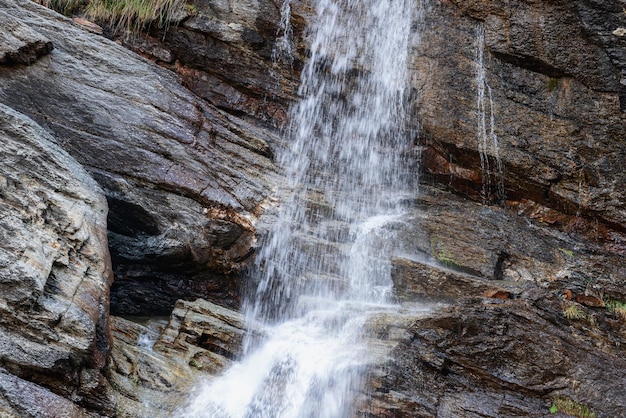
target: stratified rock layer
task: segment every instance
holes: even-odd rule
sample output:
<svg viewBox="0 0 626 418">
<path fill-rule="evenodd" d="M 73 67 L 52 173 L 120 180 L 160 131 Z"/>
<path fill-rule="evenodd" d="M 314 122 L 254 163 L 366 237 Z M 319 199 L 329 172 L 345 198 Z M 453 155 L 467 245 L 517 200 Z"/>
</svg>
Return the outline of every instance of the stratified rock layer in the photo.
<svg viewBox="0 0 626 418">
<path fill-rule="evenodd" d="M 239 282 L 236 275 L 254 248 L 254 221 L 270 191 L 268 177 L 274 170 L 269 158 L 272 135 L 220 111 L 194 96 L 181 86 L 175 76 L 115 44 L 32 2 L 21 1 L 0 1 L 0 23 L 9 25 L 8 16 L 21 27 L 36 28 L 38 34 L 54 43 L 54 51 L 29 66 L 0 66 L 0 101 L 30 116 L 55 135 L 59 144 L 88 169 L 105 191 L 110 209 L 108 229 L 116 280 L 111 296 L 112 310 L 123 313 L 169 313 L 177 299 L 203 296 L 229 306 L 238 305 Z"/>
<path fill-rule="evenodd" d="M 117 393 L 117 415 L 123 417 L 166 417 L 178 415 L 175 411 L 186 403 L 193 387 L 202 377 L 207 378 L 207 373 L 216 375 L 238 358 L 241 350 L 243 336 L 246 330 L 241 314 L 200 299 L 192 302 L 178 302 L 167 324 L 157 328 L 146 326 L 113 316 L 112 327 L 114 340 L 108 376 Z"/>
<path fill-rule="evenodd" d="M 8 413 L 18 413 L 24 417 L 39 417 L 39 406 L 20 403 L 18 394 L 10 390 L 12 378 L 26 393 L 39 394 L 56 406 L 66 404 L 40 386 L 81 405 L 104 412 L 111 411 L 113 402 L 102 372 L 109 352 L 108 307 L 108 290 L 112 278 L 106 238 L 106 202 L 101 190 L 81 166 L 53 142 L 53 138 L 27 117 L 0 104 L 0 146 L 3 157 L 0 166 L 0 233 L 2 244 L 0 256 L 0 357 L 3 369 L 3 382 L 9 388 L 1 391 L 0 413 L 9 404 Z M 70 407 L 79 417 L 79 408 Z M 7 377 L 6 372 L 14 374 L 17 378 Z"/>
<path fill-rule="evenodd" d="M 625 39 L 614 34 L 615 29 L 626 24 L 622 3 L 616 0 L 604 2 L 564 1 L 540 2 L 526 0 L 512 2 L 490 1 L 459 1 L 431 2 L 422 32 L 422 42 L 415 52 L 413 82 L 420 95 L 416 115 L 422 130 L 423 143 L 427 148 L 424 154 L 424 169 L 428 177 L 478 200 L 494 202 L 529 200 L 562 213 L 577 216 L 578 223 L 557 226 L 585 234 L 624 254 L 626 210 L 623 194 L 626 184 L 622 162 L 626 155 L 626 117 L 624 101 L 626 65 Z"/>
</svg>

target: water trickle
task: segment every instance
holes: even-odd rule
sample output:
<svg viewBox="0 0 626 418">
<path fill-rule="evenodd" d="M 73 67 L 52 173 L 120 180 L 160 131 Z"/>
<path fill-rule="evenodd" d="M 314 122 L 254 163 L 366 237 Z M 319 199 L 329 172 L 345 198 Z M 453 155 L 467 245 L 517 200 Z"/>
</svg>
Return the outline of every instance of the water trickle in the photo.
<svg viewBox="0 0 626 418">
<path fill-rule="evenodd" d="M 272 53 L 272 62 L 279 62 L 291 64 L 293 63 L 295 46 L 294 45 L 293 32 L 291 24 L 291 0 L 285 0 L 280 11 L 280 19 L 276 35 L 277 36 Z"/>
<path fill-rule="evenodd" d="M 281 72 L 286 66 L 293 72 L 293 65 L 295 57 L 295 44 L 291 22 L 291 0 L 285 0 L 282 5 L 280 11 L 280 19 L 276 34 L 276 38 L 271 57 L 272 65 L 270 72 L 271 79 L 274 80 L 273 93 L 276 94 L 281 91 L 282 85 L 282 77 Z"/>
<path fill-rule="evenodd" d="M 368 349 L 363 337 L 363 325 L 371 313 L 393 308 L 387 299 L 390 287 L 390 257 L 398 249 L 396 234 L 401 225 L 407 199 L 417 181 L 417 168 L 411 167 L 406 157 L 412 150 L 412 139 L 406 128 L 409 38 L 412 20 L 424 4 L 416 5 L 413 0 L 316 0 L 316 18 L 307 30 L 311 56 L 303 69 L 299 94 L 302 100 L 292 108 L 286 148 L 278 151 L 278 161 L 284 169 L 286 182 L 278 219 L 258 256 L 254 280 L 256 287 L 243 306 L 250 321 L 264 324 L 266 336 L 259 341 L 247 339 L 244 358 L 223 375 L 200 388 L 193 401 L 181 415 L 192 417 L 303 417 L 327 418 L 348 416 L 365 367 L 376 359 L 375 350 Z"/>
<path fill-rule="evenodd" d="M 489 203 L 492 199 L 492 190 L 495 186 L 496 194 L 494 199 L 498 202 L 503 202 L 505 198 L 504 176 L 502 163 L 499 153 L 499 147 L 498 138 L 495 131 L 495 118 L 492 89 L 487 81 L 485 68 L 484 57 L 485 34 L 483 25 L 479 24 L 477 29 L 476 50 L 476 71 L 478 124 L 477 129 L 478 150 L 480 155 L 481 171 L 483 181 L 482 190 L 483 203 Z M 492 174 L 495 178 L 495 184 L 492 184 Z"/>
</svg>

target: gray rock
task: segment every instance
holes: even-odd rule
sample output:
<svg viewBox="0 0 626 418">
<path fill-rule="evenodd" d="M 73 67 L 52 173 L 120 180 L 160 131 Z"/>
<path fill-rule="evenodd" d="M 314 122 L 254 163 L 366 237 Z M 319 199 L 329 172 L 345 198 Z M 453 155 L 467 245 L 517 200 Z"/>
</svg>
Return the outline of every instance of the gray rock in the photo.
<svg viewBox="0 0 626 418">
<path fill-rule="evenodd" d="M 392 263 L 393 294 L 396 300 L 403 302 L 420 300 L 425 301 L 456 299 L 462 297 L 478 296 L 508 298 L 517 293 L 521 293 L 522 286 L 517 286 L 513 283 L 486 280 L 460 272 L 452 270 L 453 266 L 449 269 L 422 262 L 399 258 L 393 258 Z"/>
<path fill-rule="evenodd" d="M 57 395 L 50 391 L 27 380 L 23 380 L 0 369 L 0 415 L 5 418 L 83 418 L 98 417 L 100 415 L 86 411 L 67 399 Z"/>
<path fill-rule="evenodd" d="M 53 138 L 27 117 L 0 104 L 0 134 L 3 159 L 0 163 L 0 234 L 3 238 L 0 253 L 0 355 L 4 368 L 9 372 L 43 386 L 86 407 L 109 411 L 112 403 L 107 384 L 100 371 L 105 364 L 109 348 L 108 313 L 108 292 L 112 277 L 106 237 L 106 202 L 100 188 L 80 165 L 53 142 Z"/>
<path fill-rule="evenodd" d="M 521 0 L 510 3 L 491 1 L 456 1 L 445 3 L 431 3 L 420 44 L 414 54 L 414 87 L 420 94 L 415 120 L 422 128 L 423 143 L 427 148 L 423 164 L 426 176 L 475 199 L 496 202 L 530 200 L 549 208 L 581 219 L 578 228 L 591 236 L 594 225 L 611 230 L 595 235 L 609 247 L 614 236 L 622 244 L 625 240 L 626 210 L 622 196 L 626 183 L 620 163 L 626 152 L 626 115 L 624 111 L 624 85 L 620 84 L 626 65 L 622 40 L 610 33 L 626 19 L 619 1 L 596 2 L 574 1 L 541 2 Z M 483 67 L 486 85 L 485 94 L 487 134 L 491 136 L 491 109 L 498 145 L 496 149 L 490 136 L 482 170 L 478 142 L 478 91 L 477 76 L 479 71 L 478 44 L 484 42 Z M 484 30 L 484 40 L 479 39 L 480 30 Z M 498 188 L 501 183 L 504 187 L 504 195 Z"/>
<path fill-rule="evenodd" d="M 41 56 L 48 54 L 53 48 L 52 42 L 26 25 L 12 19 L 10 15 L 0 11 L 0 19 L 3 23 L 3 30 L 0 34 L 0 64 L 22 64 L 29 65 L 35 61 Z"/>
<path fill-rule="evenodd" d="M 198 298 L 192 302 L 178 301 L 168 323 L 160 326 L 156 329 L 117 317 L 112 317 L 112 331 L 114 339 L 108 376 L 116 392 L 117 416 L 130 418 L 139 417 L 167 417 L 176 415 L 175 411 L 190 395 L 192 387 L 199 382 L 219 373 L 240 355 L 243 336 L 246 330 L 242 315 Z"/>
<path fill-rule="evenodd" d="M 111 353 L 107 376 L 112 386 L 115 390 L 117 416 L 126 418 L 145 417 L 169 417 L 179 404 L 188 394 L 191 387 L 200 377 L 195 369 L 189 367 L 183 359 L 175 355 L 165 355 L 161 352 L 153 349 L 154 340 L 158 337 L 158 333 L 143 325 L 118 317 L 112 316 L 111 324 L 114 341 Z M 147 337 L 151 342 L 147 343 L 140 341 Z"/>
<path fill-rule="evenodd" d="M 168 325 L 156 342 L 154 349 L 171 357 L 177 357 L 183 362 L 199 370 L 205 371 L 211 374 L 217 374 L 229 365 L 240 356 L 246 327 L 242 315 L 201 299 L 191 302 L 179 301 L 173 311 Z"/>
<path fill-rule="evenodd" d="M 442 306 L 404 328 L 406 334 L 394 332 L 396 345 L 387 361 L 370 372 L 369 396 L 353 416 L 402 417 L 493 417 L 548 416 L 551 404 L 558 398 L 565 398 L 587 407 L 599 417 L 620 416 L 626 408 L 622 394 L 626 387 L 622 370 L 624 366 L 623 323 L 616 323 L 615 318 L 604 310 L 589 310 L 581 306 L 587 319 L 568 320 L 562 311 L 570 303 L 555 297 L 549 292 L 538 290 L 516 300 L 478 299 L 460 299 L 452 305 Z M 386 330 L 398 327 L 402 323 L 391 318 L 376 324 L 379 335 L 385 335 Z"/>
<path fill-rule="evenodd" d="M 31 116 L 54 135 L 58 143 L 87 168 L 104 189 L 110 206 L 109 229 L 116 280 L 112 293 L 112 307 L 115 312 L 169 314 L 176 299 L 203 296 L 230 306 L 238 305 L 238 273 L 255 246 L 254 224 L 265 198 L 271 193 L 269 177 L 275 170 L 269 158 L 269 142 L 274 141 L 273 135 L 212 107 L 184 89 L 175 76 L 114 43 L 87 31 L 58 14 L 25 0 L 11 1 L 0 1 L 0 23 L 4 28 L 7 19 L 35 30 L 55 44 L 54 52 L 28 67 L 0 67 L 0 101 Z"/>
</svg>

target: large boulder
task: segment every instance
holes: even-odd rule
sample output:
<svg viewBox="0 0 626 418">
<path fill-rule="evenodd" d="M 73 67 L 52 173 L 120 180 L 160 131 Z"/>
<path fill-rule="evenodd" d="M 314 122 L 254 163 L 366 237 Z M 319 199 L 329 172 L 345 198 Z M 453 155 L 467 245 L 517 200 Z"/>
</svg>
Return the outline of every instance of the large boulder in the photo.
<svg viewBox="0 0 626 418">
<path fill-rule="evenodd" d="M 271 193 L 269 177 L 275 170 L 270 160 L 273 135 L 209 105 L 182 87 L 174 75 L 101 36 L 94 35 L 68 19 L 29 1 L 1 0 L 0 5 L 0 24 L 18 37 L 29 27 L 33 32 L 30 37 L 51 42 L 54 49 L 29 65 L 0 65 L 0 101 L 30 116 L 56 137 L 58 143 L 83 165 L 104 189 L 110 207 L 109 238 L 116 281 L 111 295 L 112 310 L 122 313 L 169 313 L 178 298 L 205 297 L 232 308 L 240 303 L 238 274 L 255 246 L 255 221 L 267 196 Z"/>
<path fill-rule="evenodd" d="M 41 399 L 49 399 L 52 405 L 65 405 L 70 401 L 105 413 L 112 410 L 113 400 L 103 372 L 110 347 L 108 319 L 109 307 L 108 293 L 112 278 L 106 233 L 107 204 L 101 189 L 82 167 L 55 143 L 53 138 L 28 117 L 0 104 L 0 147 L 3 157 L 0 163 L 0 234 L 2 241 L 0 252 L 0 354 L 3 368 L 2 385 L 10 388 L 1 391 L 0 413 L 9 405 L 23 417 L 52 416 L 38 413 L 43 404 L 35 394 L 41 393 Z M 22 386 L 24 391 L 35 396 L 29 401 L 38 405 L 20 404 L 20 395 L 9 389 L 14 385 Z M 67 409 L 79 415 L 80 408 L 73 406 Z M 62 401 L 49 392 L 53 392 L 69 400 Z"/>
</svg>

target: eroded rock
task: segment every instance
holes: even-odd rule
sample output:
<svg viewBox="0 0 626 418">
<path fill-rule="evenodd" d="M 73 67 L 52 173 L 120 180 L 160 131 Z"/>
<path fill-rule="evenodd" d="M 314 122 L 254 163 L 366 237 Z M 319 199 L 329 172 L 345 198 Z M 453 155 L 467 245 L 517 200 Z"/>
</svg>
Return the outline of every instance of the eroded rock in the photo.
<svg viewBox="0 0 626 418">
<path fill-rule="evenodd" d="M 30 65 L 40 57 L 49 53 L 53 48 L 52 42 L 44 36 L 38 33 L 30 27 L 18 21 L 12 19 L 10 15 L 0 11 L 0 19 L 3 23 L 3 30 L 0 34 L 0 64 L 21 64 Z"/>
<path fill-rule="evenodd" d="M 224 308 L 212 303 L 199 299 L 193 302 L 179 301 L 172 313 L 169 324 L 156 342 L 154 349 L 168 355 L 178 357 L 190 366 L 211 374 L 217 374 L 239 357 L 241 353 L 243 339 L 246 328 L 242 314 Z"/>
<path fill-rule="evenodd" d="M 0 281 L 0 356 L 4 369 L 18 377 L 30 381 L 83 406 L 104 412 L 111 411 L 113 402 L 108 385 L 102 374 L 110 347 L 108 323 L 109 304 L 108 293 L 112 277 L 106 237 L 107 206 L 102 191 L 81 166 L 53 142 L 53 138 L 29 118 L 0 104 L 0 134 L 3 159 L 0 163 L 0 234 L 2 238 Z M 24 411 L 35 410 L 41 406 L 23 405 Z M 17 401 L 12 398 L 6 400 L 12 405 Z M 31 386 L 33 393 L 43 391 Z"/>
<path fill-rule="evenodd" d="M 423 145 L 427 146 L 423 161 L 426 177 L 480 201 L 502 203 L 504 199 L 519 201 L 528 200 L 568 215 L 572 215 L 618 234 L 626 229 L 626 209 L 621 195 L 626 183 L 620 163 L 626 152 L 624 141 L 626 122 L 623 75 L 626 70 L 623 41 L 611 34 L 626 18 L 618 1 L 599 2 L 569 1 L 541 2 L 520 0 L 515 2 L 475 1 L 431 2 L 421 36 L 422 41 L 415 53 L 413 85 L 420 94 L 416 115 L 422 129 Z M 608 246 L 611 241 L 608 233 L 604 239 Z"/>
<path fill-rule="evenodd" d="M 168 323 L 156 329 L 114 316 L 112 326 L 114 341 L 108 375 L 117 397 L 117 413 L 123 417 L 167 417 L 176 415 L 175 411 L 190 395 L 192 387 L 202 380 L 218 374 L 240 355 L 243 336 L 246 330 L 242 315 L 198 298 L 192 302 L 178 301 Z"/>
<path fill-rule="evenodd" d="M 102 416 L 96 413 L 89 412 L 79 407 L 67 399 L 55 394 L 48 390 L 29 381 L 21 379 L 0 369 L 0 415 L 5 418 L 55 418 L 59 417 L 76 418 L 89 418 Z"/>
<path fill-rule="evenodd" d="M 621 371 L 624 361 L 624 320 L 618 321 L 604 310 L 585 311 L 595 319 L 591 323 L 588 319 L 568 320 L 562 312 L 569 303 L 544 290 L 534 290 L 516 300 L 478 299 L 465 298 L 439 309 L 426 318 L 418 319 L 406 329 L 407 334 L 401 340 L 402 333 L 394 332 L 397 345 L 386 364 L 371 373 L 371 397 L 354 416 L 405 417 L 448 416 L 481 417 L 546 416 L 556 398 L 565 398 L 587 407 L 599 417 L 620 416 L 626 408 L 622 394 L 626 387 L 626 380 Z M 379 333 L 389 329 L 380 323 Z"/>
<path fill-rule="evenodd" d="M 269 143 L 275 140 L 275 135 L 218 110 L 184 89 L 174 75 L 110 41 L 85 30 L 60 15 L 26 0 L 0 2 L 0 25 L 8 19 L 35 30 L 56 45 L 53 53 L 28 67 L 0 67 L 0 101 L 29 115 L 55 136 L 59 144 L 88 169 L 105 191 L 110 208 L 109 229 L 116 281 L 112 293 L 112 309 L 117 312 L 169 314 L 176 299 L 202 297 L 233 307 L 238 305 L 239 282 L 238 273 L 255 247 L 255 222 L 264 201 L 271 193 L 270 178 L 276 170 L 270 159 Z"/>
</svg>

